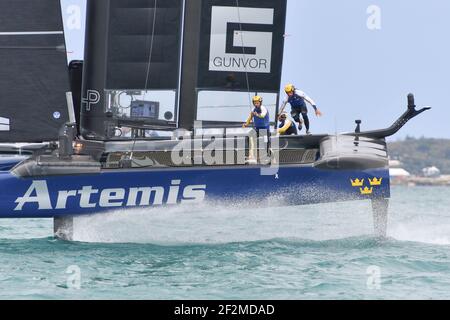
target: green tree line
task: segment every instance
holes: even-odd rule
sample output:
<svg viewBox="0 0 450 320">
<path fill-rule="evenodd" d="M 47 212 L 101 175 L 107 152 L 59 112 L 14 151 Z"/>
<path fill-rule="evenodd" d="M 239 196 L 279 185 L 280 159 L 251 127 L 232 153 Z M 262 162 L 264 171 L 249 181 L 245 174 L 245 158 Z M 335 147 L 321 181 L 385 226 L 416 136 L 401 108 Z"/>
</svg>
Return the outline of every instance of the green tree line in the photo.
<svg viewBox="0 0 450 320">
<path fill-rule="evenodd" d="M 392 142 L 388 144 L 390 156 L 392 160 L 400 160 L 403 164 L 403 168 L 413 174 L 420 174 L 423 168 L 431 166 L 435 166 L 439 168 L 443 174 L 450 174 L 450 140 L 446 139 L 436 139 L 422 138 L 418 139 L 408 137 L 404 141 Z"/>
</svg>

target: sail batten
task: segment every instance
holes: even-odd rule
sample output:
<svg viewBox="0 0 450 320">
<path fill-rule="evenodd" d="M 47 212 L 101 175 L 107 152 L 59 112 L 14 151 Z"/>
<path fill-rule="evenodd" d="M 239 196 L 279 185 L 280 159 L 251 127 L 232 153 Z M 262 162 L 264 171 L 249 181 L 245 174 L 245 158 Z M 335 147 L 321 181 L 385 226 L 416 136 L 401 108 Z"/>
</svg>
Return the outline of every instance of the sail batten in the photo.
<svg viewBox="0 0 450 320">
<path fill-rule="evenodd" d="M 36 32 L 31 34 L 26 33 L 22 33 L 18 34 L 8 33 L 0 34 L 0 49 L 26 49 L 33 50 L 39 49 L 56 50 L 65 53 L 66 48 L 64 38 L 64 33 L 54 32 L 56 33 L 41 33 Z"/>
<path fill-rule="evenodd" d="M 0 32 L 0 36 L 6 36 L 4 35 L 11 36 L 30 35 L 60 35 L 64 34 L 64 31 L 40 31 L 36 32 Z"/>
</svg>

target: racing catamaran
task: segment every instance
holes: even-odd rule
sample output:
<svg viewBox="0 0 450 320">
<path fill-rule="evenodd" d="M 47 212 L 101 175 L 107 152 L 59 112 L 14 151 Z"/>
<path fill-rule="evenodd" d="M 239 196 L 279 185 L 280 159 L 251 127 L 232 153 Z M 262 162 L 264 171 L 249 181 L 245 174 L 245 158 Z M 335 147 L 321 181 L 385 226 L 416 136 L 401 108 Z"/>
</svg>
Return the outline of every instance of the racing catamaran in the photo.
<svg viewBox="0 0 450 320">
<path fill-rule="evenodd" d="M 390 186 L 386 138 L 396 133 L 411 119 L 429 108 L 416 110 L 413 94 L 408 96 L 408 109 L 390 128 L 362 133 L 359 120 L 355 132 L 332 135 L 258 137 L 251 131 L 239 128 L 249 112 L 250 96 L 255 93 L 262 95 L 273 116 L 278 113 L 287 0 L 88 0 L 85 58 L 83 62 L 74 62 L 67 68 L 60 4 L 58 0 L 41 0 L 30 3 L 26 0 L 0 0 L 0 68 L 5 71 L 0 76 L 0 117 L 8 120 L 0 128 L 0 142 L 10 143 L 51 141 L 9 170 L 0 172 L 0 218 L 53 218 L 57 238 L 72 240 L 74 230 L 73 219 L 78 216 L 139 207 L 163 207 L 213 201 L 226 203 L 251 200 L 269 206 L 271 197 L 283 197 L 285 205 L 301 205 L 337 201 L 370 200 L 373 204 L 376 235 L 386 236 Z"/>
</svg>

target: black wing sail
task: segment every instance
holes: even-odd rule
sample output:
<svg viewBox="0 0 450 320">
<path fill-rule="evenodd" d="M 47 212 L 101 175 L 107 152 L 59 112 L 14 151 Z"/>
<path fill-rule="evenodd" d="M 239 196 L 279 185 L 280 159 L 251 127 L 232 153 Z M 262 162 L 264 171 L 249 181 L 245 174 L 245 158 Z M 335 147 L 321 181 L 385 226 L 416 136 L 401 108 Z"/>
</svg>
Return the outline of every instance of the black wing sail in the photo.
<svg viewBox="0 0 450 320">
<path fill-rule="evenodd" d="M 265 99 L 265 106 L 275 113 L 280 88 L 283 56 L 287 4 L 287 0 L 212 0 L 188 1 L 187 6 L 185 30 L 182 96 L 180 104 L 181 126 L 189 129 L 195 120 L 218 125 L 244 121 L 247 117 L 251 107 L 249 96 L 258 93 Z"/>
<path fill-rule="evenodd" d="M 67 65 L 67 60 L 60 0 L 0 0 L 0 142 L 40 142 L 57 140 L 59 130 L 68 119 L 66 92 L 70 90 Z"/>
<path fill-rule="evenodd" d="M 157 130 L 172 130 L 177 128 L 192 129 L 196 120 L 218 123 L 234 123 L 243 121 L 248 115 L 250 106 L 249 95 L 257 92 L 262 94 L 266 100 L 266 106 L 275 111 L 278 101 L 282 66 L 287 0 L 89 0 L 87 10 L 87 30 L 81 110 L 81 131 L 85 139 L 112 140 L 118 138 L 127 138 L 124 128 L 141 128 Z"/>
<path fill-rule="evenodd" d="M 179 83 L 180 48 L 181 41 L 183 0 L 90 0 L 87 7 L 87 26 L 83 90 L 81 130 L 84 138 L 106 140 L 114 138 L 115 127 L 127 124 L 134 126 L 141 124 L 176 129 L 177 119 L 177 99 Z"/>
</svg>

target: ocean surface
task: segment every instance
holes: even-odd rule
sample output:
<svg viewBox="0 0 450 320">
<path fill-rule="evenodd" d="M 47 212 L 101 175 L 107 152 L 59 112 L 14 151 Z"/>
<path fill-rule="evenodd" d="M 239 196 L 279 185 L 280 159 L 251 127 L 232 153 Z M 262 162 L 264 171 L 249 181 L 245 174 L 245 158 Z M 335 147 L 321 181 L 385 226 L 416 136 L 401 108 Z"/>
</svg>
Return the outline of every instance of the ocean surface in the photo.
<svg viewBox="0 0 450 320">
<path fill-rule="evenodd" d="M 252 204 L 202 207 L 172 208 L 164 210 L 137 210 L 133 212 L 116 212 L 100 216 L 81 218 L 76 221 L 76 242 L 65 242 L 52 239 L 52 220 L 0 220 L 0 299 L 450 299 L 450 187 L 394 187 L 391 202 L 389 236 L 385 241 L 372 237 L 372 214 L 369 202 L 344 203 L 287 208 L 252 209 Z"/>
</svg>

